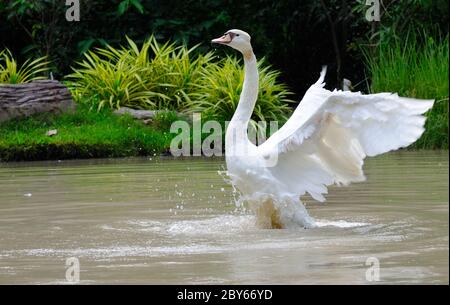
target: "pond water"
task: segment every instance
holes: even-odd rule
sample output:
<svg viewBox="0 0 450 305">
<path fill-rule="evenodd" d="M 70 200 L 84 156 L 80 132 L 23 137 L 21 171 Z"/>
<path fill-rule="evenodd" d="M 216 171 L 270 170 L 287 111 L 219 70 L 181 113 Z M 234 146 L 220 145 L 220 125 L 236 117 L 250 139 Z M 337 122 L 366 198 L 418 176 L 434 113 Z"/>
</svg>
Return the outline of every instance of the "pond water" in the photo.
<svg viewBox="0 0 450 305">
<path fill-rule="evenodd" d="M 74 256 L 80 263 L 80 283 L 171 284 L 360 284 L 387 283 L 449 283 L 449 208 L 448 151 L 404 151 L 366 159 L 365 170 L 368 181 L 343 188 L 332 187 L 324 205 L 306 199 L 309 212 L 319 222 L 319 228 L 311 229 L 270 230 L 256 228 L 253 214 L 235 208 L 233 190 L 218 172 L 224 169 L 224 160 L 205 158 L 179 160 L 156 158 L 19 163 L 0 164 L 0 283 L 66 284 L 66 260 Z M 379 282 L 372 282 L 374 273 L 375 263 L 379 262 Z"/>
</svg>

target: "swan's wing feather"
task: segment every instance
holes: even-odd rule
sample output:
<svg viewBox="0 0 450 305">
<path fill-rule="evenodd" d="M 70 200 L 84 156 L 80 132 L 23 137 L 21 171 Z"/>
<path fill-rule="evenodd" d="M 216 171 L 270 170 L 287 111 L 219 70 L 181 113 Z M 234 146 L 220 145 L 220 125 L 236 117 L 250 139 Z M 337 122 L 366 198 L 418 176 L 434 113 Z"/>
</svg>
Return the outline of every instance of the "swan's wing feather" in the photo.
<svg viewBox="0 0 450 305">
<path fill-rule="evenodd" d="M 362 169 L 363 161 L 366 156 L 374 156 L 392 150 L 408 146 L 419 138 L 424 130 L 425 117 L 421 115 L 433 106 L 433 100 L 426 101 L 399 97 L 397 94 L 385 93 L 366 95 L 357 92 L 341 91 L 330 92 L 322 88 L 321 84 L 316 83 L 307 92 L 303 100 L 287 123 L 264 143 L 257 148 L 263 156 L 277 154 L 278 158 L 276 165 L 269 168 L 274 177 L 286 185 L 290 192 L 302 195 L 307 192 L 314 198 L 320 201 L 324 200 L 323 194 L 327 192 L 326 186 L 334 183 L 339 184 L 361 181 L 365 179 Z"/>
<path fill-rule="evenodd" d="M 422 114 L 429 110 L 433 106 L 434 100 L 421 100 L 410 98 L 399 97 L 397 94 L 387 93 L 364 95 L 358 92 L 340 91 L 334 91 L 327 100 L 325 111 L 335 115 L 339 118 L 341 126 L 351 131 L 359 142 L 367 156 L 373 156 L 404 147 L 406 147 L 414 142 L 421 136 L 425 129 L 423 128 L 426 118 Z"/>
<path fill-rule="evenodd" d="M 309 88 L 304 97 L 288 121 L 264 143 L 259 146 L 260 151 L 270 153 L 277 149 L 280 153 L 285 151 L 294 150 L 303 143 L 304 140 L 310 138 L 320 125 L 320 120 L 323 114 L 323 109 L 326 104 L 327 99 L 331 93 L 330 91 L 323 89 L 324 84 L 323 82 L 326 71 L 326 67 L 324 67 L 321 73 L 319 80 Z"/>
</svg>

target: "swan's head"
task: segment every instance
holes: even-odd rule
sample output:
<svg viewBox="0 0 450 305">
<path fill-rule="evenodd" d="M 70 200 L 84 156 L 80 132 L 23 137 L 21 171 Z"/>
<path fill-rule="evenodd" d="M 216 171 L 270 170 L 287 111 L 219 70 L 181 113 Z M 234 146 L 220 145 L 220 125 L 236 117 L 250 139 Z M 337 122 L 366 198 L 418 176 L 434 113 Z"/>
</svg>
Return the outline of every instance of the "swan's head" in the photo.
<svg viewBox="0 0 450 305">
<path fill-rule="evenodd" d="M 252 47 L 250 42 L 251 38 L 249 34 L 241 30 L 233 29 L 226 32 L 222 37 L 214 39 L 210 42 L 229 46 L 239 51 L 245 55 L 251 51 L 252 51 Z"/>
</svg>

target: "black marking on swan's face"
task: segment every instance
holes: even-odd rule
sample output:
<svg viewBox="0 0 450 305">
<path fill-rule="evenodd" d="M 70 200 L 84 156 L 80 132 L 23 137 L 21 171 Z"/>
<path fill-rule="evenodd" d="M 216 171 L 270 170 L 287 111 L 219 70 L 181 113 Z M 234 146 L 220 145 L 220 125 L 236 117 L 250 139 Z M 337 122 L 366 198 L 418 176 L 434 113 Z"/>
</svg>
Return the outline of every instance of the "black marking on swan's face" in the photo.
<svg viewBox="0 0 450 305">
<path fill-rule="evenodd" d="M 250 43 L 250 35 L 240 30 L 228 30 L 224 35 L 219 38 L 215 39 L 212 40 L 212 43 L 225 44 L 229 44 L 234 41 L 237 40 L 242 40 L 242 42 L 245 42 Z"/>
<path fill-rule="evenodd" d="M 239 51 L 243 53 L 244 54 L 249 53 L 252 49 L 250 41 L 251 40 L 250 35 L 243 31 L 236 29 L 235 29 L 227 31 L 223 36 L 219 37 L 221 38 L 214 39 L 210 42 L 219 44 L 226 45 Z"/>
<path fill-rule="evenodd" d="M 225 45 L 231 43 L 236 35 L 235 33 L 231 32 L 226 32 L 222 37 L 215 39 L 212 40 L 212 43 L 223 44 Z"/>
</svg>

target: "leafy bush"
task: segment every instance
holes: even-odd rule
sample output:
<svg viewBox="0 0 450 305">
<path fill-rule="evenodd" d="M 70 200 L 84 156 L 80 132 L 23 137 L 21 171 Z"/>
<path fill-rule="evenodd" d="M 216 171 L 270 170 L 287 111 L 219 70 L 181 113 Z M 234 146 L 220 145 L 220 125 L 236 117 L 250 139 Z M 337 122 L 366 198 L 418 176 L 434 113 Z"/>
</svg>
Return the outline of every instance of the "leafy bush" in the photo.
<svg viewBox="0 0 450 305">
<path fill-rule="evenodd" d="M 141 50 L 130 38 L 128 48 L 116 49 L 110 46 L 99 48 L 84 55 L 85 58 L 68 78 L 72 81 L 69 85 L 77 101 L 86 101 L 96 104 L 99 110 L 106 105 L 112 108 L 119 108 L 123 106 L 142 109 L 165 109 L 183 111 L 186 105 L 191 102 L 190 94 L 194 91 L 192 85 L 198 76 L 198 72 L 210 59 L 212 55 L 200 56 L 194 60 L 190 60 L 190 54 L 195 48 L 188 49 L 184 46 L 177 47 L 173 44 L 167 43 L 163 45 L 159 45 L 153 36 L 143 44 Z"/>
<path fill-rule="evenodd" d="M 234 57 L 228 57 L 215 64 L 208 66 L 203 72 L 203 76 L 199 88 L 199 97 L 196 101 L 194 108 L 195 110 L 205 112 L 207 115 L 224 120 L 230 120 L 238 104 L 243 84 L 245 74 L 242 62 Z M 264 58 L 258 62 L 260 87 L 258 99 L 254 111 L 252 119 L 256 121 L 286 121 L 291 110 L 288 104 L 294 102 L 287 98 L 292 94 L 285 85 L 277 81 L 281 72 L 271 69 L 270 65 L 265 65 Z"/>
<path fill-rule="evenodd" d="M 20 67 L 10 51 L 7 49 L 0 52 L 0 83 L 18 84 L 32 82 L 30 81 L 41 79 L 45 79 L 46 77 L 41 75 L 49 70 L 47 67 L 49 63 L 46 59 L 46 57 L 41 57 L 34 60 L 29 59 L 24 62 Z"/>
<path fill-rule="evenodd" d="M 173 43 L 159 44 L 153 36 L 139 48 L 132 40 L 128 38 L 128 46 L 117 49 L 110 46 L 103 48 L 98 48 L 85 54 L 85 59 L 79 63 L 72 74 L 68 76 L 70 88 L 76 100 L 81 102 L 86 101 L 99 109 L 107 106 L 111 108 L 118 108 L 125 106 L 142 109 L 155 109 L 174 110 L 179 112 L 190 113 L 201 110 L 211 117 L 224 120 L 229 120 L 233 114 L 238 102 L 244 76 L 244 72 L 241 61 L 231 57 L 214 61 L 214 52 L 209 52 L 204 55 L 192 55 L 198 46 L 188 48 L 184 45 L 177 46 Z M 260 61 L 258 65 L 260 70 L 260 89 L 259 98 L 255 110 L 254 119 L 259 121 L 270 120 L 285 121 L 290 109 L 288 105 L 290 92 L 284 84 L 278 82 L 279 72 Z"/>
<path fill-rule="evenodd" d="M 85 60 L 79 63 L 80 68 L 68 77 L 73 80 L 69 85 L 75 99 L 80 102 L 86 102 L 96 106 L 99 111 L 106 105 L 111 108 L 119 108 L 122 106 L 129 106 L 135 108 L 146 108 L 146 104 L 152 106 L 156 105 L 150 101 L 151 93 L 145 89 L 145 85 L 140 76 L 145 68 L 137 65 L 130 65 L 128 61 L 128 51 L 122 54 L 110 47 L 97 53 L 91 51 L 85 54 Z"/>
</svg>

